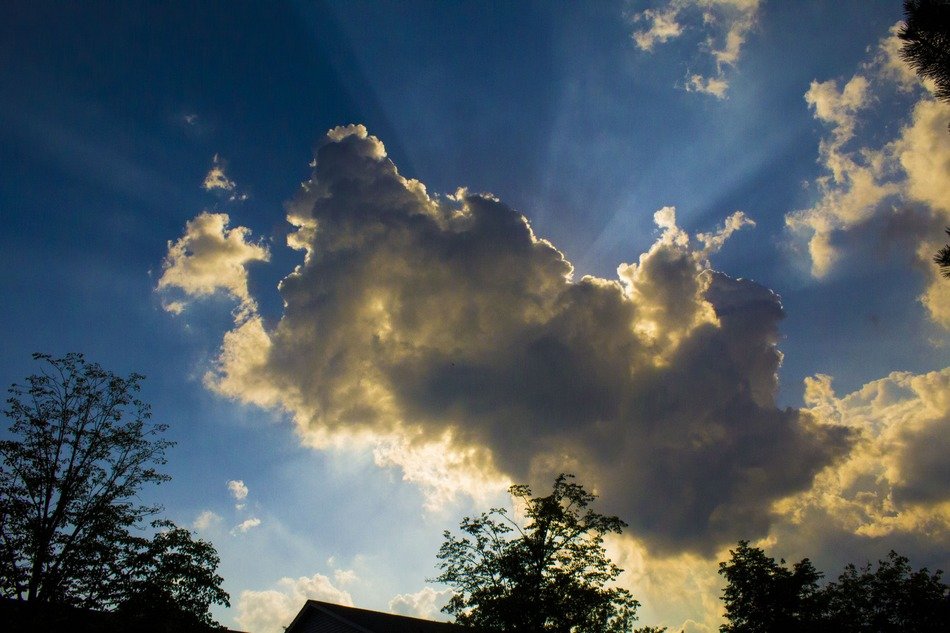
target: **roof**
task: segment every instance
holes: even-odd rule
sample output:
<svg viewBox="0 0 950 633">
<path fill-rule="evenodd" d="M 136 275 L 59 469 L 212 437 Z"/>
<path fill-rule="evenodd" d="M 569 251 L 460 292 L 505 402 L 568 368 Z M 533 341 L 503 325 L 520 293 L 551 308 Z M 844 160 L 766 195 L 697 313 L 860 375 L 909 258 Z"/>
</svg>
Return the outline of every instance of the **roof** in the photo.
<svg viewBox="0 0 950 633">
<path fill-rule="evenodd" d="M 310 628 L 306 624 L 322 615 L 327 616 L 362 633 L 458 633 L 462 631 L 472 633 L 474 629 L 450 623 L 433 621 L 346 606 L 314 600 L 309 600 L 286 629 L 286 633 L 302 633 Z"/>
</svg>

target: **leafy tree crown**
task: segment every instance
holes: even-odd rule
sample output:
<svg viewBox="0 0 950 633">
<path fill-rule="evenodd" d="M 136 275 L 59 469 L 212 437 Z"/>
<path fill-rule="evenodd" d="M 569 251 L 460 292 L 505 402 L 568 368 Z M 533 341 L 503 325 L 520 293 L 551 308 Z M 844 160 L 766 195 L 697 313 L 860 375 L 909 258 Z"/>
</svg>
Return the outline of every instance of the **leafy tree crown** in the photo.
<svg viewBox="0 0 950 633">
<path fill-rule="evenodd" d="M 455 594 L 443 611 L 454 616 L 457 623 L 495 631 L 539 633 L 543 631 L 584 633 L 630 631 L 639 604 L 628 591 L 612 584 L 623 571 L 607 558 L 603 545 L 605 534 L 622 532 L 626 524 L 617 517 L 599 514 L 590 507 L 596 496 L 574 481 L 573 475 L 561 474 L 555 480 L 551 495 L 533 498 L 531 489 L 523 484 L 511 486 L 508 491 L 523 512 L 524 521 L 516 521 L 505 508 L 495 508 L 477 517 L 467 517 L 460 524 L 461 538 L 447 531 L 438 554 L 440 575 L 434 580 L 454 587 Z"/>
<path fill-rule="evenodd" d="M 147 486 L 170 480 L 160 469 L 166 462 L 165 452 L 173 443 L 161 437 L 168 426 L 150 422 L 150 407 L 137 397 L 143 376 L 133 373 L 127 378 L 113 374 L 75 353 L 59 358 L 34 353 L 34 359 L 42 363 L 41 371 L 10 387 L 6 415 L 11 421 L 7 438 L 0 442 L 0 596 L 21 600 L 63 604 L 86 608 L 112 609 L 133 604 L 136 598 L 149 591 L 153 598 L 165 597 L 178 613 L 190 613 L 199 624 L 212 624 L 207 612 L 210 603 L 227 604 L 228 596 L 220 588 L 222 579 L 214 572 L 219 562 L 214 547 L 166 521 L 152 522 L 153 537 L 145 538 L 146 519 L 160 512 L 161 506 L 139 503 L 140 492 Z"/>
</svg>

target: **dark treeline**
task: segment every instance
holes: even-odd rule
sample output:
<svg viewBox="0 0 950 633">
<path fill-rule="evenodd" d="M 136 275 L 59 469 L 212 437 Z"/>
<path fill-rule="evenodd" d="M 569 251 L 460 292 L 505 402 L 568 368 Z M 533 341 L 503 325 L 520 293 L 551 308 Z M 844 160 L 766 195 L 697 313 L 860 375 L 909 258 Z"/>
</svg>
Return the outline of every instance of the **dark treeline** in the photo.
<svg viewBox="0 0 950 633">
<path fill-rule="evenodd" d="M 666 627 L 646 626 L 634 629 L 639 602 L 627 591 L 614 584 L 622 571 L 607 558 L 602 539 L 609 533 L 621 533 L 626 524 L 617 517 L 599 514 L 591 508 L 596 498 L 570 475 L 558 475 L 550 495 L 534 497 L 528 485 L 513 485 L 510 492 L 523 508 L 524 522 L 517 521 L 502 507 L 461 521 L 459 537 L 448 531 L 438 555 L 441 574 L 433 580 L 451 586 L 455 595 L 443 611 L 455 618 L 456 623 L 496 633 L 665 633 Z M 720 628 L 721 633 L 928 633 L 947 630 L 950 619 L 950 589 L 941 579 L 942 571 L 912 570 L 908 559 L 893 552 L 875 565 L 848 565 L 835 581 L 822 583 L 824 576 L 807 558 L 791 565 L 767 556 L 764 551 L 742 540 L 718 568 L 727 583 L 722 596 L 726 621 Z"/>
<path fill-rule="evenodd" d="M 926 568 L 914 571 L 906 558 L 893 551 L 875 566 L 869 563 L 861 567 L 849 564 L 835 581 L 821 585 L 823 574 L 806 558 L 788 567 L 785 561 L 768 557 L 762 549 L 751 547 L 747 541 L 740 541 L 729 561 L 720 563 L 719 573 L 728 581 L 722 597 L 727 623 L 719 628 L 724 633 L 798 633 L 821 632 L 850 633 L 891 633 L 906 632 L 925 633 L 945 631 L 950 621 L 950 590 L 941 580 L 942 571 L 929 572 Z"/>
</svg>

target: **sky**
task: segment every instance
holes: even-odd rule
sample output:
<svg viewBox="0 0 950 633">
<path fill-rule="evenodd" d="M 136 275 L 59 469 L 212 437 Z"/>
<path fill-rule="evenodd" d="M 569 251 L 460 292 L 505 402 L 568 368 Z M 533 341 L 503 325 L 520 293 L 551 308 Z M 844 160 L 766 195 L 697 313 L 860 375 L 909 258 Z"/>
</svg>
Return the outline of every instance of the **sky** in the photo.
<svg viewBox="0 0 950 633">
<path fill-rule="evenodd" d="M 0 13 L 0 294 L 0 383 L 19 382 L 38 369 L 30 354 L 79 352 L 117 374 L 144 373 L 142 396 L 177 445 L 168 453 L 171 481 L 142 495 L 163 504 L 167 516 L 215 545 L 232 607 L 213 610 L 223 624 L 254 633 L 279 633 L 308 597 L 436 619 L 449 591 L 433 582 L 442 534 L 466 516 L 509 503 L 507 485 L 528 482 L 539 495 L 563 471 L 599 494 L 598 508 L 630 524 L 606 545 L 640 607 L 640 622 L 694 633 L 715 631 L 722 620 L 717 564 L 741 538 L 790 561 L 808 557 L 832 578 L 849 562 L 877 561 L 894 548 L 918 567 L 949 568 L 950 556 L 950 285 L 930 262 L 950 224 L 950 109 L 900 61 L 894 27 L 902 17 L 899 0 L 654 0 L 615 2 L 346 2 L 60 3 L 13 0 Z"/>
</svg>

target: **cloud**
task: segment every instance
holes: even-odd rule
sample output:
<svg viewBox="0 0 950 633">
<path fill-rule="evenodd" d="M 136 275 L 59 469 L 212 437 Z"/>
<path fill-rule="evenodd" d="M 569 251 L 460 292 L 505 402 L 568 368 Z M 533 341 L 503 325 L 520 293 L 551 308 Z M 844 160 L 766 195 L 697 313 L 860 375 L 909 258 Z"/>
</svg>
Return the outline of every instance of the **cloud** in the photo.
<svg viewBox="0 0 950 633">
<path fill-rule="evenodd" d="M 686 631 L 692 633 L 716 633 L 722 623 L 722 604 L 718 597 L 722 589 L 722 582 L 717 572 L 717 561 L 727 559 L 727 549 L 708 557 L 688 553 L 656 556 L 643 542 L 628 536 L 611 536 L 605 545 L 609 558 L 624 570 L 617 581 L 632 593 L 642 604 L 637 613 L 640 622 L 654 626 L 665 626 L 672 631 Z"/>
<path fill-rule="evenodd" d="M 690 73 L 684 88 L 688 91 L 709 94 L 721 99 L 725 98 L 729 85 L 726 75 L 727 70 L 736 66 L 741 55 L 741 50 L 750 31 L 754 28 L 760 4 L 759 0 L 668 0 L 659 8 L 648 8 L 632 16 L 632 23 L 646 27 L 634 31 L 632 37 L 639 49 L 651 53 L 657 44 L 662 44 L 680 37 L 692 28 L 701 30 L 706 36 L 700 47 L 713 63 L 714 69 L 707 73 Z"/>
<path fill-rule="evenodd" d="M 236 183 L 228 178 L 225 172 L 225 166 L 223 162 L 216 153 L 213 158 L 213 163 L 211 168 L 203 180 L 202 187 L 207 191 L 219 190 L 226 191 L 231 191 L 235 189 Z"/>
<path fill-rule="evenodd" d="M 755 227 L 755 222 L 742 211 L 736 211 L 727 218 L 722 229 L 713 233 L 703 233 L 697 234 L 696 238 L 699 242 L 703 243 L 705 248 L 700 253 L 708 260 L 709 256 L 718 252 L 724 245 L 727 240 L 737 231 L 746 226 Z"/>
<path fill-rule="evenodd" d="M 923 374 L 895 372 L 842 396 L 836 395 L 829 376 L 819 375 L 806 381 L 806 396 L 812 416 L 852 428 L 858 438 L 852 453 L 835 468 L 826 468 L 816 478 L 812 487 L 774 505 L 775 520 L 766 544 L 778 557 L 797 558 L 808 556 L 833 577 L 848 563 L 862 563 L 884 557 L 893 548 L 919 565 L 945 569 L 950 562 L 950 470 L 945 459 L 950 443 L 950 368 Z"/>
<path fill-rule="evenodd" d="M 647 9 L 633 16 L 634 23 L 644 22 L 649 25 L 646 30 L 635 31 L 632 36 L 638 47 L 643 51 L 651 52 L 657 43 L 661 44 L 678 37 L 682 34 L 682 27 L 677 21 L 678 9 L 671 5 L 662 10 Z"/>
<path fill-rule="evenodd" d="M 222 291 L 241 302 L 235 316 L 242 320 L 250 317 L 257 309 L 256 303 L 249 294 L 247 282 L 247 266 L 254 261 L 268 262 L 271 254 L 264 244 L 250 242 L 250 231 L 243 227 L 228 228 L 230 220 L 228 214 L 203 212 L 186 223 L 184 235 L 175 242 L 168 241 L 168 252 L 163 264 L 163 273 L 157 284 L 158 291 L 181 290 L 187 298 L 206 297 Z M 181 313 L 187 305 L 188 300 L 174 300 L 164 304 L 165 309 L 176 314 Z"/>
<path fill-rule="evenodd" d="M 859 135 L 862 119 L 887 89 L 910 90 L 913 71 L 897 56 L 896 25 L 881 42 L 869 62 L 840 89 L 835 81 L 813 82 L 804 97 L 818 119 L 829 126 L 829 135 L 819 143 L 819 161 L 826 171 L 817 181 L 818 197 L 812 207 L 786 214 L 786 223 L 796 241 L 806 244 L 812 275 L 817 278 L 826 277 L 843 257 L 841 242 L 845 233 L 865 230 L 877 223 L 886 228 L 888 241 L 903 240 L 913 243 L 921 269 L 926 271 L 927 285 L 921 300 L 935 322 L 950 329 L 950 303 L 931 259 L 940 244 L 941 230 L 950 220 L 950 138 L 945 130 L 950 116 L 950 106 L 935 100 L 925 86 L 915 81 L 919 98 L 896 138 L 876 146 L 863 142 Z M 901 222 L 890 221 L 898 212 L 905 216 Z"/>
<path fill-rule="evenodd" d="M 327 576 L 316 574 L 311 577 L 283 578 L 278 581 L 276 589 L 257 591 L 246 590 L 241 592 L 236 604 L 236 621 L 240 628 L 251 633 L 282 633 L 284 629 L 293 619 L 307 600 L 311 599 L 352 606 L 353 602 L 349 593 L 334 586 Z"/>
<path fill-rule="evenodd" d="M 452 589 L 448 588 L 438 591 L 430 587 L 425 587 L 417 592 L 397 595 L 389 603 L 389 611 L 401 615 L 432 620 L 444 620 L 445 616 L 440 613 L 443 606 L 447 605 L 453 594 Z"/>
<path fill-rule="evenodd" d="M 233 528 L 232 531 L 232 535 L 239 533 L 246 533 L 252 529 L 257 527 L 261 525 L 262 522 L 259 518 L 253 517 L 247 519 Z"/>
<path fill-rule="evenodd" d="M 356 572 L 353 569 L 345 570 L 338 569 L 334 571 L 334 580 L 340 585 L 349 585 L 357 582 L 359 578 Z"/>
<path fill-rule="evenodd" d="M 222 517 L 209 510 L 205 510 L 198 515 L 193 524 L 194 529 L 200 531 L 206 531 L 211 530 L 219 526 L 223 521 Z"/>
<path fill-rule="evenodd" d="M 772 555 L 793 561 L 807 556 L 833 580 L 845 565 L 883 558 L 890 548 L 908 556 L 916 566 L 926 564 L 945 569 L 950 560 L 950 468 L 945 457 L 950 449 L 950 368 L 922 374 L 895 372 L 842 396 L 835 393 L 830 375 L 817 375 L 804 381 L 807 408 L 802 411 L 820 424 L 851 429 L 856 441 L 846 458 L 822 469 L 808 489 L 773 503 L 771 528 L 752 544 L 763 548 Z M 708 555 L 656 552 L 636 536 L 622 535 L 608 539 L 605 546 L 612 561 L 625 570 L 618 581 L 643 603 L 638 612 L 641 622 L 667 626 L 672 630 L 718 631 L 722 620 L 722 580 L 717 573 L 717 561 L 728 560 L 728 547 Z"/>
<path fill-rule="evenodd" d="M 227 487 L 235 500 L 240 501 L 246 499 L 248 495 L 248 488 L 242 480 L 229 480 L 227 483 Z"/>
<path fill-rule="evenodd" d="M 838 398 L 833 390 L 830 377 L 820 374 L 806 381 L 806 400 L 812 415 L 830 423 L 845 425 L 855 430 L 859 439 L 846 461 L 819 474 L 812 489 L 778 503 L 779 510 L 797 524 L 817 523 L 826 526 L 830 524 L 850 534 L 874 538 L 900 533 L 925 534 L 937 542 L 950 546 L 950 469 L 946 457 L 950 449 L 950 368 L 921 375 L 899 372 L 869 383 L 853 393 Z"/>
<path fill-rule="evenodd" d="M 552 244 L 536 236 L 524 217 L 494 197 L 461 191 L 447 198 L 430 197 L 421 182 L 401 177 L 379 141 L 359 125 L 331 130 L 317 152 L 312 175 L 288 207 L 288 219 L 296 228 L 287 243 L 305 252 L 304 262 L 279 283 L 285 306 L 281 320 L 269 330 L 256 315 L 226 334 L 215 371 L 205 378 L 209 387 L 230 398 L 291 413 L 303 442 L 321 449 L 375 447 L 377 463 L 402 467 L 406 476 L 441 497 L 460 487 L 475 492 L 511 480 L 549 483 L 552 473 L 570 469 L 603 492 L 605 507 L 629 520 L 633 531 L 655 547 L 711 552 L 717 545 L 768 530 L 770 503 L 811 486 L 813 475 L 847 451 L 847 431 L 818 423 L 811 415 L 775 407 L 779 353 L 777 325 L 783 314 L 779 298 L 765 287 L 710 270 L 707 261 L 733 231 L 751 222 L 742 213 L 732 215 L 723 229 L 694 238 L 678 227 L 672 206 L 655 213 L 660 237 L 636 262 L 619 266 L 617 280 L 588 277 L 575 281 L 571 265 Z"/>
</svg>

